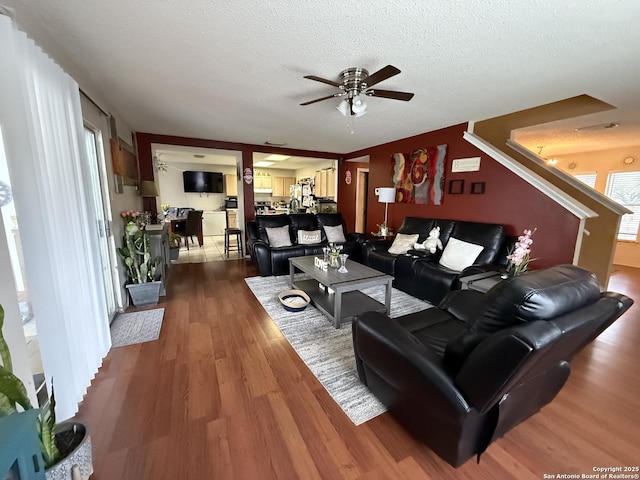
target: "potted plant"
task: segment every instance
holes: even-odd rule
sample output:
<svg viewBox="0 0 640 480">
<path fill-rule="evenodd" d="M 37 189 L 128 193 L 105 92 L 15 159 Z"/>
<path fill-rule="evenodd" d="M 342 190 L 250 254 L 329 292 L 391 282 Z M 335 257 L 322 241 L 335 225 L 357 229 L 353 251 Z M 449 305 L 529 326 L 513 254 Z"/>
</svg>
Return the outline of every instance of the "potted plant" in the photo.
<svg viewBox="0 0 640 480">
<path fill-rule="evenodd" d="M 55 396 L 52 383 L 52 391 L 48 409 L 40 411 L 37 424 L 42 454 L 45 466 L 45 475 L 48 480 L 70 479 L 73 471 L 79 472 L 81 480 L 87 480 L 93 472 L 91 440 L 86 426 L 81 422 L 69 421 L 56 425 L 55 412 Z M 21 380 L 13 374 L 13 367 L 10 353 L 2 332 L 4 320 L 4 309 L 0 304 L 0 357 L 2 361 L 0 368 L 0 416 L 4 416 L 18 413 L 18 405 L 24 410 L 29 410 L 33 408 L 28 398 L 25 386 Z"/>
<path fill-rule="evenodd" d="M 169 235 L 170 260 L 177 260 L 179 257 L 180 244 L 181 240 L 181 236 L 173 232 L 170 232 Z"/>
<path fill-rule="evenodd" d="M 126 287 L 135 306 L 154 305 L 158 303 L 161 282 L 156 275 L 156 271 L 162 260 L 161 257 L 152 257 L 150 249 L 148 236 L 137 222 L 139 212 L 129 210 L 121 213 L 125 226 L 123 238 L 123 247 L 117 249 L 127 270 L 128 281 Z"/>
</svg>

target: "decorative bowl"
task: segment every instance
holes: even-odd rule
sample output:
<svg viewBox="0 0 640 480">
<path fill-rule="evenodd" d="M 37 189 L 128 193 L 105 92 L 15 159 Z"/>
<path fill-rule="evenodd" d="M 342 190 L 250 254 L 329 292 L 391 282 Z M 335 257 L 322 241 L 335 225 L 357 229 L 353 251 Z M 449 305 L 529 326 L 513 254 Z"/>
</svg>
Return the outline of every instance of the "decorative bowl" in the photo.
<svg viewBox="0 0 640 480">
<path fill-rule="evenodd" d="M 291 312 L 298 312 L 302 311 L 306 308 L 310 301 L 309 297 L 304 291 L 300 290 L 286 290 L 277 295 L 285 310 Z"/>
</svg>

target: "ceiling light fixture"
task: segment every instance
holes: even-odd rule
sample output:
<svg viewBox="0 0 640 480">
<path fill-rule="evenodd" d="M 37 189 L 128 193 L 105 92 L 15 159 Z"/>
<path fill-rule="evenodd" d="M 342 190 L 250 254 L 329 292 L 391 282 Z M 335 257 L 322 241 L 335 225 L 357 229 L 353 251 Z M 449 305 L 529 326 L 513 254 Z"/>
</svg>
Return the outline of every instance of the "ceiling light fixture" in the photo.
<svg viewBox="0 0 640 480">
<path fill-rule="evenodd" d="M 547 164 L 551 166 L 555 166 L 558 162 L 558 160 L 553 158 L 549 158 L 543 157 L 541 153 L 545 147 L 544 145 L 542 146 L 538 146 L 537 148 L 539 149 L 538 154 L 542 159 L 546 161 Z"/>
<path fill-rule="evenodd" d="M 254 162 L 253 165 L 255 167 L 268 167 L 273 165 L 275 163 L 273 162 L 264 161 L 260 161 L 258 162 Z"/>
<path fill-rule="evenodd" d="M 588 126 L 583 127 L 575 128 L 575 131 L 578 132 L 586 130 L 608 129 L 619 127 L 621 125 L 613 122 L 611 123 L 600 124 Z"/>
<path fill-rule="evenodd" d="M 278 146 L 280 147 L 288 145 L 284 142 L 268 141 L 264 141 L 265 145 L 274 146 Z"/>
<path fill-rule="evenodd" d="M 276 154 L 271 154 L 264 158 L 264 160 L 277 162 L 286 160 L 292 157 L 289 157 L 291 156 Z"/>
</svg>

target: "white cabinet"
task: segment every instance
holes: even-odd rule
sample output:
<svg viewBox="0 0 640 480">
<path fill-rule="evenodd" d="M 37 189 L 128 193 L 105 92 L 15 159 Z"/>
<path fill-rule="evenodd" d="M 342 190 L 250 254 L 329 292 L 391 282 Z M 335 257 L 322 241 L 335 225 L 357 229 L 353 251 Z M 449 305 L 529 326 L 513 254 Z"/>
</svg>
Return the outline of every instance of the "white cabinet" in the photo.
<svg viewBox="0 0 640 480">
<path fill-rule="evenodd" d="M 207 236 L 216 235 L 224 235 L 224 230 L 226 227 L 226 219 L 224 211 L 203 211 L 203 235 Z"/>
</svg>

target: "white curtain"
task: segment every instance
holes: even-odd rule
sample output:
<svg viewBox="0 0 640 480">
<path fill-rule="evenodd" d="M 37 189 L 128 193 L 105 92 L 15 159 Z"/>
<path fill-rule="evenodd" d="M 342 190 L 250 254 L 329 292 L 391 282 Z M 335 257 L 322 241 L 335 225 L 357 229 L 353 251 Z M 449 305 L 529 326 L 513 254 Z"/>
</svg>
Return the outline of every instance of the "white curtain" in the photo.
<svg viewBox="0 0 640 480">
<path fill-rule="evenodd" d="M 23 249 L 27 286 L 36 322 L 45 375 L 48 383 L 53 379 L 59 421 L 73 416 L 110 346 L 110 336 L 99 260 L 96 217 L 92 204 L 91 180 L 86 151 L 78 84 L 6 16 L 0 15 L 0 76 L 3 85 L 0 89 L 0 123 L 5 136 L 5 145 Z"/>
</svg>

